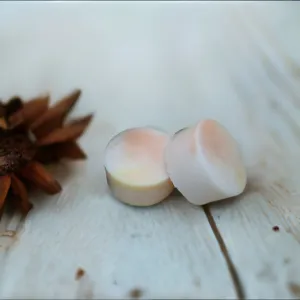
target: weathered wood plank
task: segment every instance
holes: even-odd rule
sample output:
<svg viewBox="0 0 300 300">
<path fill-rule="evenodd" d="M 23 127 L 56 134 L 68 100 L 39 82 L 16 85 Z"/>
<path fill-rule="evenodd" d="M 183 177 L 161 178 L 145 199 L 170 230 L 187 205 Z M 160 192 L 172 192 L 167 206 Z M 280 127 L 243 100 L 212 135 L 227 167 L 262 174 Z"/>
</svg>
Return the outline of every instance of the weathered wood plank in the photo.
<svg viewBox="0 0 300 300">
<path fill-rule="evenodd" d="M 197 3 L 189 4 L 137 3 L 123 4 L 96 2 L 88 4 L 72 3 L 20 4 L 13 9 L 11 4 L 0 4 L 1 14 L 10 13 L 10 18 L 2 18 L 0 29 L 1 44 L 0 53 L 0 72 L 2 97 L 7 97 L 16 92 L 27 98 L 50 89 L 55 99 L 77 86 L 83 88 L 83 97 L 75 114 L 96 110 L 96 119 L 86 136 L 81 141 L 90 158 L 86 163 L 60 166 L 56 173 L 65 186 L 64 191 L 57 197 L 34 196 L 35 208 L 29 215 L 7 251 L 2 253 L 0 292 L 2 298 L 120 298 L 140 296 L 146 298 L 234 298 L 236 293 L 225 261 L 202 208 L 195 207 L 175 196 L 165 203 L 149 209 L 136 209 L 123 205 L 110 197 L 106 187 L 103 166 L 103 149 L 111 136 L 126 127 L 151 124 L 173 131 L 206 115 L 211 115 L 218 104 L 214 94 L 209 96 L 211 80 L 215 80 L 215 72 L 222 70 L 215 62 L 213 40 L 219 37 L 216 30 L 212 38 L 210 26 L 217 30 L 221 24 L 215 23 L 225 8 Z M 85 273 L 79 280 L 75 279 L 78 267 L 84 269 Z M 234 104 L 229 98 L 222 106 Z"/>
<path fill-rule="evenodd" d="M 298 49 L 297 36 L 297 12 L 291 4 L 273 3 L 165 3 L 154 2 L 120 3 L 26 3 L 11 4 L 3 2 L 0 6 L 0 73 L 2 98 L 17 92 L 26 97 L 50 90 L 55 99 L 77 86 L 84 90 L 82 101 L 74 114 L 96 110 L 96 120 L 82 143 L 90 157 L 87 162 L 70 167 L 66 164 L 57 170 L 57 176 L 64 182 L 65 188 L 61 196 L 49 198 L 35 194 L 36 209 L 31 212 L 15 240 L 5 239 L 6 251 L 1 254 L 0 297 L 67 298 L 118 298 L 138 296 L 140 289 L 144 298 L 233 298 L 236 294 L 225 261 L 202 209 L 191 206 L 178 197 L 151 209 L 135 209 L 122 205 L 111 198 L 107 192 L 102 166 L 103 148 L 113 134 L 127 127 L 151 124 L 163 127 L 171 132 L 205 117 L 218 119 L 230 130 L 240 143 L 251 177 L 249 188 L 243 196 L 211 206 L 211 210 L 247 298 L 296 297 L 298 292 L 299 263 L 298 170 L 299 159 L 295 158 L 300 149 L 297 135 L 299 126 L 299 82 L 289 61 L 299 62 L 293 48 Z M 79 280 L 74 279 L 78 268 L 83 268 L 87 273 Z M 272 230 L 274 225 L 280 226 L 279 233 Z"/>
<path fill-rule="evenodd" d="M 241 129 L 240 135 L 248 136 L 249 142 L 244 151 L 250 177 L 248 188 L 242 196 L 236 198 L 211 205 L 210 210 L 215 220 L 217 226 L 239 275 L 246 298 L 252 299 L 273 298 L 289 299 L 300 297 L 300 218 L 299 185 L 300 187 L 299 168 L 300 164 L 299 153 L 300 82 L 286 63 L 289 56 L 288 50 L 299 48 L 299 40 L 296 28 L 300 26 L 299 12 L 294 11 L 300 4 L 288 7 L 281 4 L 273 5 L 272 15 L 270 12 L 271 6 L 265 5 L 264 9 L 253 8 L 242 15 L 246 26 L 247 38 L 252 41 L 252 46 L 249 52 L 244 54 L 243 60 L 239 56 L 235 58 L 242 68 L 246 69 L 247 75 L 237 68 L 233 73 L 232 84 L 237 92 L 240 100 L 251 115 L 247 129 Z M 255 56 L 256 60 L 252 66 L 247 65 L 246 61 Z M 289 19 L 287 26 L 280 21 Z M 296 53 L 293 60 L 299 64 L 300 58 L 296 59 Z M 247 105 L 254 109 L 250 112 Z"/>
</svg>

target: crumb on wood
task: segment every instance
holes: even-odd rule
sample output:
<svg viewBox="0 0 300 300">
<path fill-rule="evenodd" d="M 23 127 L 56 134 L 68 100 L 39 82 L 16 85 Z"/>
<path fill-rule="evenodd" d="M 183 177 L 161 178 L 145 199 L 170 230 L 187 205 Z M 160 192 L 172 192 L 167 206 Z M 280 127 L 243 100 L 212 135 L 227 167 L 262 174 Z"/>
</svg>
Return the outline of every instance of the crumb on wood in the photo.
<svg viewBox="0 0 300 300">
<path fill-rule="evenodd" d="M 2 232 L 1 231 L 0 236 L 11 237 L 15 237 L 16 235 L 16 231 L 10 230 L 6 230 L 8 231 Z"/>
<path fill-rule="evenodd" d="M 78 268 L 76 274 L 75 278 L 76 280 L 80 280 L 85 274 L 85 270 L 81 268 Z"/>
<path fill-rule="evenodd" d="M 274 232 L 278 232 L 279 231 L 279 227 L 277 226 L 273 226 L 273 228 L 272 228 Z"/>
<path fill-rule="evenodd" d="M 295 283 L 289 283 L 289 287 L 288 285 L 290 291 L 294 296 L 299 297 L 300 297 L 300 285 Z"/>
<path fill-rule="evenodd" d="M 142 290 L 137 288 L 133 289 L 130 291 L 130 297 L 136 299 L 140 298 L 143 294 Z"/>
</svg>

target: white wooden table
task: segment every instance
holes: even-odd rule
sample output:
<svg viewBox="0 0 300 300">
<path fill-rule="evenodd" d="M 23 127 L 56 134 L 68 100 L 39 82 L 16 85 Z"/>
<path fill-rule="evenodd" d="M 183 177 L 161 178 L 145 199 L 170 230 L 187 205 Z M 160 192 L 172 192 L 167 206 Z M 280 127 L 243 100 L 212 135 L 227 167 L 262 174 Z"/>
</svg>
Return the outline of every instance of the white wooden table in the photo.
<svg viewBox="0 0 300 300">
<path fill-rule="evenodd" d="M 300 2 L 189 2 L 156 2 L 89 2 L 60 3 L 0 2 L 0 95 L 4 99 L 16 94 L 29 98 L 45 91 L 51 91 L 54 102 L 77 86 L 83 90 L 82 98 L 74 114 L 83 114 L 95 110 L 96 116 L 88 132 L 80 141 L 90 158 L 85 162 L 63 164 L 53 171 L 64 186 L 63 193 L 53 197 L 38 194 L 32 195 L 35 206 L 24 222 L 17 214 L 10 218 L 7 214 L 1 222 L 1 231 L 17 230 L 15 237 L 0 237 L 0 298 L 76 299 L 177 298 L 242 298 L 250 299 L 275 298 L 288 299 L 300 297 L 300 9 Z M 249 174 L 249 183 L 244 195 L 203 207 L 192 206 L 177 195 L 155 207 L 139 209 L 123 205 L 112 198 L 107 190 L 103 167 L 103 150 L 110 137 L 128 127 L 148 124 L 162 127 L 172 132 L 206 117 L 217 119 L 229 129 L 240 144 Z M 84 276 L 76 280 L 75 275 L 79 267 L 85 271 Z M 279 226 L 279 232 L 272 231 L 273 226 Z"/>
</svg>

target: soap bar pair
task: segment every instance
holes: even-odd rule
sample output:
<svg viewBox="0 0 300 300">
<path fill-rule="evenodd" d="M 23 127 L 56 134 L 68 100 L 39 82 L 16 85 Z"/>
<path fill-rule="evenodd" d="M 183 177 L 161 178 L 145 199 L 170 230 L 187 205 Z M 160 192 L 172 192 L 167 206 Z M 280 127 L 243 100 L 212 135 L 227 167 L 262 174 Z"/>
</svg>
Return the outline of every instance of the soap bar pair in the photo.
<svg viewBox="0 0 300 300">
<path fill-rule="evenodd" d="M 186 199 L 193 204 L 200 205 L 235 196 L 243 192 L 245 188 L 247 179 L 246 171 L 236 142 L 229 132 L 217 121 L 208 119 L 199 122 L 193 126 L 182 129 L 172 136 L 163 131 L 150 127 L 143 127 L 128 129 L 118 134 L 112 138 L 106 148 L 104 165 L 108 184 L 115 198 L 130 205 L 139 206 L 150 206 L 160 202 L 169 196 L 175 187 L 179 190 Z"/>
</svg>

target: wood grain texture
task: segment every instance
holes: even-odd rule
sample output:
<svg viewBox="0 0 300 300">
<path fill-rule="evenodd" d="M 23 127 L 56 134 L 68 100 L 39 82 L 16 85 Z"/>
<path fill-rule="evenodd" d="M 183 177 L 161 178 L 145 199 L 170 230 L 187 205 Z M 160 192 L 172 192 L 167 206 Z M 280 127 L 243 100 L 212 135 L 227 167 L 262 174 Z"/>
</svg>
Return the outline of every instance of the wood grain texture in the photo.
<svg viewBox="0 0 300 300">
<path fill-rule="evenodd" d="M 249 179 L 247 189 L 243 195 L 235 198 L 211 205 L 210 209 L 241 280 L 246 297 L 251 299 L 274 298 L 284 299 L 299 298 L 300 259 L 299 254 L 300 250 L 299 185 L 299 126 L 300 82 L 291 71 L 286 63 L 288 56 L 284 48 L 292 47 L 299 48 L 299 40 L 295 39 L 288 45 L 284 44 L 283 33 L 286 29 L 277 32 L 278 27 L 272 23 L 262 22 L 262 9 L 239 11 L 244 23 L 248 38 L 252 41 L 253 45 L 239 62 L 242 66 L 246 67 L 245 63 L 257 53 L 257 59 L 252 66 L 247 68 L 247 76 L 249 81 L 244 80 L 244 74 L 238 71 L 232 81 L 241 101 L 251 101 L 253 109 L 249 126 L 249 132 L 254 130 L 254 137 L 250 136 L 250 143 L 244 151 L 249 153 L 247 158 Z M 289 19 L 289 28 L 300 28 L 300 19 L 283 11 L 279 14 L 275 7 L 273 12 L 278 15 L 277 21 Z M 247 84 L 250 80 L 255 86 L 255 90 Z M 253 71 L 260 69 L 260 73 Z M 255 155 L 254 148 L 258 149 Z M 238 54 L 236 61 L 240 58 Z"/>
<path fill-rule="evenodd" d="M 208 206 L 208 211 L 216 225 L 234 268 L 245 298 L 295 298 L 299 292 L 300 249 L 299 220 L 299 144 L 300 88 L 297 70 L 300 58 L 292 49 L 298 49 L 299 4 L 250 2 L 241 3 L 199 2 L 182 3 L 143 2 L 39 3 L 12 3 L 0 2 L 0 60 L 1 98 L 7 98 L 17 93 L 27 99 L 45 92 L 51 92 L 52 102 L 77 87 L 83 90 L 82 98 L 73 115 L 95 112 L 95 121 L 80 142 L 90 158 L 84 163 L 64 164 L 53 170 L 65 188 L 59 196 L 32 195 L 35 206 L 24 222 L 14 221 L 14 226 L 22 225 L 14 239 L 8 238 L 9 243 L 0 238 L 0 246 L 5 244 L 5 251 L 0 250 L 0 298 L 68 298 L 72 299 L 111 298 L 237 298 L 236 280 L 228 270 L 228 264 L 203 209 L 189 204 L 181 197 L 174 195 L 164 203 L 148 209 L 138 209 L 123 205 L 112 198 L 107 190 L 103 167 L 103 151 L 108 141 L 115 133 L 132 126 L 153 125 L 174 132 L 203 118 L 216 118 L 229 129 L 241 147 L 250 178 L 248 189 L 242 196 Z M 6 214 L 0 225 L 6 230 L 11 219 Z M 276 233 L 272 229 L 274 225 L 280 228 Z"/>
</svg>

